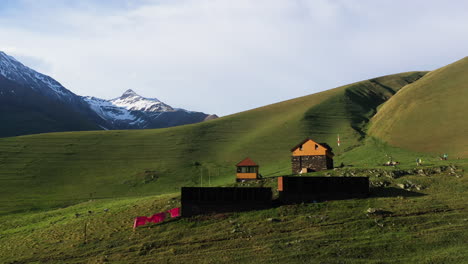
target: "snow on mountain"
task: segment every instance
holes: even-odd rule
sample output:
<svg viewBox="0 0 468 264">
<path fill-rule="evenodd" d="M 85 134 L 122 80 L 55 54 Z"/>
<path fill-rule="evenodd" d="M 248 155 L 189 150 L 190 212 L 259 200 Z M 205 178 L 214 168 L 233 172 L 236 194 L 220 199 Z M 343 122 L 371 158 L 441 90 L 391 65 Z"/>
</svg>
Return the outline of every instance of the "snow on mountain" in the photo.
<svg viewBox="0 0 468 264">
<path fill-rule="evenodd" d="M 34 90 L 44 95 L 51 97 L 55 97 L 62 100 L 66 99 L 68 101 L 72 100 L 76 95 L 65 88 L 62 85 L 52 78 L 48 76 L 35 71 L 28 67 L 24 65 L 11 56 L 8 55 L 1 51 L 0 52 L 0 75 L 1 75 L 8 79 L 16 82 L 26 87 L 32 88 Z"/>
<path fill-rule="evenodd" d="M 101 117 L 106 120 L 136 120 L 136 116 L 132 115 L 130 111 L 124 108 L 115 105 L 111 102 L 107 100 L 102 99 L 89 96 L 82 98 L 90 105 L 91 109 L 95 112 Z"/>
<path fill-rule="evenodd" d="M 120 97 L 111 100 L 107 100 L 93 97 L 83 97 L 84 100 L 90 105 L 91 109 L 95 112 L 102 118 L 114 124 L 118 122 L 126 121 L 130 126 L 141 126 L 146 123 L 148 118 L 154 119 L 158 117 L 160 113 L 177 111 L 170 106 L 162 102 L 155 98 L 146 98 L 136 94 L 133 90 L 129 89 Z"/>
<path fill-rule="evenodd" d="M 110 100 L 114 105 L 122 107 L 128 110 L 136 111 L 155 112 L 160 112 L 175 111 L 172 107 L 162 102 L 155 98 L 146 98 L 136 94 L 133 90 L 129 89 L 129 90 L 125 91 L 121 97 Z"/>
<path fill-rule="evenodd" d="M 110 100 L 101 99 L 89 96 L 85 97 L 77 95 L 68 90 L 55 80 L 48 76 L 40 73 L 24 65 L 12 57 L 0 51 L 0 76 L 19 85 L 14 87 L 22 87 L 47 98 L 58 104 L 64 109 L 71 112 L 78 124 L 78 119 L 86 123 L 92 124 L 103 129 L 125 129 L 158 128 L 189 124 L 203 121 L 208 115 L 201 112 L 197 112 L 174 108 L 155 98 L 148 98 L 140 96 L 130 89 L 126 91 L 120 97 Z M 14 88 L 7 93 L 15 93 Z M 40 107 L 47 108 L 47 103 Z M 6 89 L 0 92 L 6 92 Z"/>
</svg>

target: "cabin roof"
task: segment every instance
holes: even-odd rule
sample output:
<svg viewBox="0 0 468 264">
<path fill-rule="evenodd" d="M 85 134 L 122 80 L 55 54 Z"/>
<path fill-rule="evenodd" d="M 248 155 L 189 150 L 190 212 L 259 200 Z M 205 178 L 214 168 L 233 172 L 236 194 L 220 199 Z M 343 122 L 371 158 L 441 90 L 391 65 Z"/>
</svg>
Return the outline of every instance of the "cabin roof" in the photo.
<svg viewBox="0 0 468 264">
<path fill-rule="evenodd" d="M 246 158 L 237 164 L 236 165 L 237 167 L 242 166 L 258 166 L 258 164 L 257 164 L 252 160 L 248 157 Z"/>
<path fill-rule="evenodd" d="M 295 146 L 289 151 L 293 152 L 294 151 L 309 140 L 323 147 L 328 150 L 330 150 L 330 148 L 327 144 L 323 143 L 318 143 L 313 140 L 309 138 L 307 138 L 305 139 Z"/>
</svg>

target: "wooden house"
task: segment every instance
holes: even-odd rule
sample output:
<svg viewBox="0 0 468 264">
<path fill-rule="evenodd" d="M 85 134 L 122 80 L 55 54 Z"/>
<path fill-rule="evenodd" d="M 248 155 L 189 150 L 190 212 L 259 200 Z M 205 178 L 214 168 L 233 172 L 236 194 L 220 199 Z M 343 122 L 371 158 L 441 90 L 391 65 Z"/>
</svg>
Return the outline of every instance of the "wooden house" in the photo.
<svg viewBox="0 0 468 264">
<path fill-rule="evenodd" d="M 292 155 L 292 173 L 296 174 L 319 171 L 333 168 L 333 159 L 334 155 L 332 152 L 331 147 L 324 143 L 318 143 L 309 138 L 307 138 L 297 145 L 291 149 Z"/>
<path fill-rule="evenodd" d="M 237 170 L 236 179 L 237 181 L 248 180 L 254 180 L 259 178 L 259 165 L 257 164 L 248 157 L 237 164 L 236 163 Z"/>
</svg>

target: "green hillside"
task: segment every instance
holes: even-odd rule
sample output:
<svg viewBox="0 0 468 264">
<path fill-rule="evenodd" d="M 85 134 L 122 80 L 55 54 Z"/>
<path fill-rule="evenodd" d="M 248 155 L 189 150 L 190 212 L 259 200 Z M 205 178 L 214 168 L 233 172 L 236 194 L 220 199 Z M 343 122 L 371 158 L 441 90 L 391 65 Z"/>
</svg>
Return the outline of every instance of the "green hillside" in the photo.
<svg viewBox="0 0 468 264">
<path fill-rule="evenodd" d="M 217 185 L 230 183 L 234 176 L 234 165 L 248 155 L 260 164 L 263 176 L 290 174 L 290 148 L 306 137 L 335 146 L 336 136 L 340 134 L 342 146 L 334 152 L 341 154 L 362 144 L 365 126 L 380 104 L 384 102 L 405 85 L 418 79 L 425 73 L 409 72 L 360 82 L 319 93 L 267 106 L 203 123 L 172 128 L 151 130 L 76 132 L 43 134 L 0 139 L 0 196 L 1 204 L 0 213 L 30 209 L 39 209 L 72 204 L 93 198 L 136 196 L 177 192 L 181 186 Z M 340 163 L 340 155 L 335 162 Z"/>
<path fill-rule="evenodd" d="M 453 173 L 449 170 L 440 173 L 430 174 L 404 175 L 394 179 L 385 176 L 369 175 L 374 183 L 385 182 L 389 185 L 384 188 L 373 188 L 370 198 L 282 206 L 265 210 L 240 213 L 231 213 L 172 220 L 159 224 L 152 224 L 132 230 L 132 224 L 134 216 L 151 215 L 179 205 L 177 195 L 150 196 L 142 198 L 123 198 L 93 200 L 69 207 L 41 212 L 22 213 L 0 216 L 0 263 L 7 263 L 225 263 L 438 263 L 468 263 L 468 253 L 466 249 L 468 242 L 468 176 L 461 176 L 459 168 Z M 410 183 L 421 186 L 420 190 L 403 190 L 397 185 Z M 377 209 L 379 213 L 368 213 L 369 208 Z M 86 244 L 84 234 L 85 223 L 87 227 Z"/>
<path fill-rule="evenodd" d="M 386 138 L 384 132 L 399 128 L 394 120 L 411 115 L 405 108 L 393 113 L 390 109 L 397 99 L 407 107 L 437 99 L 437 105 L 460 109 L 445 100 L 460 100 L 451 91 L 461 93 L 466 59 L 433 72 L 410 72 L 372 79 L 202 123 L 165 129 L 52 133 L 0 139 L 0 263 L 428 263 L 468 263 L 468 179 L 466 175 L 468 160 L 451 158 L 463 148 L 448 148 L 449 160 L 440 160 L 431 148 L 442 142 L 458 142 L 465 145 L 463 139 L 450 139 L 452 131 L 461 131 L 468 126 L 455 115 L 452 119 L 457 128 L 433 128 L 422 122 L 427 131 L 440 138 L 430 146 L 412 141 L 402 144 Z M 270 209 L 240 213 L 229 213 L 170 220 L 159 224 L 152 224 L 132 230 L 133 217 L 154 214 L 180 205 L 179 187 L 184 186 L 257 186 L 276 187 L 276 176 L 291 173 L 289 149 L 307 136 L 334 147 L 336 169 L 310 175 L 369 176 L 371 183 L 371 194 L 369 198 L 278 206 Z M 267 178 L 262 181 L 234 184 L 234 164 L 248 156 L 260 164 L 260 172 Z M 413 91 L 421 86 L 432 93 L 439 91 L 438 97 L 421 93 L 412 101 Z M 417 131 L 419 119 L 403 120 L 406 129 Z M 443 111 L 429 111 L 433 120 L 444 120 Z M 401 162 L 397 167 L 382 166 L 389 159 Z M 423 159 L 423 166 L 416 166 L 415 158 Z M 341 147 L 336 146 L 337 133 L 341 140 Z M 367 134 L 370 120 L 372 124 L 371 135 Z"/>
<path fill-rule="evenodd" d="M 373 119 L 369 133 L 395 146 L 416 151 L 427 152 L 438 154 L 448 153 L 450 157 L 468 158 L 468 119 L 467 115 L 468 103 L 468 56 L 464 59 L 429 73 L 417 82 L 407 86 L 399 92 L 386 103 L 382 107 Z"/>
</svg>

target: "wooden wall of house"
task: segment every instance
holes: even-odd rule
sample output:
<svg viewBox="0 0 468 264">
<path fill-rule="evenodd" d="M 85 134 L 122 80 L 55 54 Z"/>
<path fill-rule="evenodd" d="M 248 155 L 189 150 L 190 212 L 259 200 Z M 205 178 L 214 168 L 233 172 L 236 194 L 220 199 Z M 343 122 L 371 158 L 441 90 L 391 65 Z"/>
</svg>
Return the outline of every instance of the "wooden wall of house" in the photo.
<svg viewBox="0 0 468 264">
<path fill-rule="evenodd" d="M 256 179 L 258 178 L 258 174 L 256 173 L 237 173 L 236 176 L 237 179 Z"/>
</svg>

